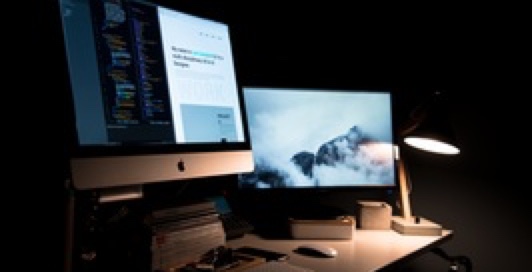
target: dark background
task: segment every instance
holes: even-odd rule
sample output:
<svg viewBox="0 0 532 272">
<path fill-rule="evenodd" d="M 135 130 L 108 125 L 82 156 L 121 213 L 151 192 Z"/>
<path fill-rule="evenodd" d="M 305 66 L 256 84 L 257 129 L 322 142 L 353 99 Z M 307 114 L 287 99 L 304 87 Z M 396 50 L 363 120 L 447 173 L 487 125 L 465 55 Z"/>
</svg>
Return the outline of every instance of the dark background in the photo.
<svg viewBox="0 0 532 272">
<path fill-rule="evenodd" d="M 526 110 L 509 118 L 509 107 L 517 106 L 520 95 L 513 88 L 513 67 L 507 61 L 518 60 L 515 21 L 503 16 L 504 11 L 502 7 L 496 12 L 489 7 L 483 7 L 482 12 L 477 7 L 427 6 L 413 8 L 403 7 L 370 7 L 349 3 L 306 3 L 292 8 L 280 1 L 259 1 L 260 3 L 248 3 L 234 15 L 237 36 L 244 38 L 235 40 L 243 50 L 244 82 L 278 82 L 290 84 L 382 88 L 393 88 L 397 103 L 394 108 L 397 121 L 405 120 L 410 110 L 431 91 L 438 90 L 446 92 L 450 103 L 450 117 L 462 153 L 453 157 L 435 155 L 404 148 L 403 153 L 409 168 L 413 184 L 412 199 L 413 214 L 425 216 L 454 231 L 454 238 L 442 247 L 450 254 L 468 255 L 474 263 L 474 271 L 524 271 L 528 265 L 531 223 L 528 218 L 526 181 L 515 177 L 511 165 L 519 164 L 505 155 L 515 141 L 506 141 L 508 134 L 525 122 L 519 121 Z M 427 254 L 410 263 L 403 271 L 445 271 L 446 264 L 436 255 Z"/>
<path fill-rule="evenodd" d="M 508 125 L 507 113 L 508 102 L 516 97 L 515 91 L 509 88 L 507 61 L 513 58 L 513 29 L 507 20 L 493 14 L 497 8 L 460 6 L 370 7 L 339 1 L 292 3 L 285 1 L 201 1 L 203 8 L 216 15 L 220 15 L 230 23 L 241 85 L 290 86 L 340 88 L 392 89 L 396 100 L 393 110 L 398 123 L 406 119 L 410 110 L 434 90 L 444 91 L 449 97 L 451 119 L 462 153 L 458 156 L 440 156 L 404 148 L 403 155 L 408 165 L 413 183 L 412 199 L 413 213 L 433 220 L 454 231 L 454 238 L 442 246 L 449 254 L 469 256 L 473 262 L 475 271 L 525 271 L 528 265 L 531 223 L 527 216 L 527 178 L 515 178 L 515 173 L 526 173 L 515 160 L 526 160 L 502 155 L 508 148 L 519 151 L 520 146 L 512 146 L 515 142 L 503 140 L 508 131 L 523 129 Z M 191 196 L 200 191 L 209 192 L 223 191 L 234 197 L 240 194 L 234 187 L 236 176 L 229 176 L 181 184 L 149 187 L 147 193 L 156 195 L 173 190 L 170 195 L 184 194 Z M 446 271 L 447 263 L 431 253 L 410 262 L 402 271 Z M 343 206 L 356 200 L 356 194 L 338 192 L 337 198 L 327 194 L 325 201 L 329 204 Z M 54 3 L 44 9 L 46 22 L 54 21 Z M 55 22 L 47 31 L 43 37 L 59 37 Z M 54 39 L 51 51 L 60 56 L 62 48 L 59 40 Z M 183 4 L 194 6 L 190 1 L 164 1 L 171 5 Z M 60 88 L 66 87 L 62 79 L 51 82 Z M 83 202 L 88 196 L 81 195 Z"/>
</svg>

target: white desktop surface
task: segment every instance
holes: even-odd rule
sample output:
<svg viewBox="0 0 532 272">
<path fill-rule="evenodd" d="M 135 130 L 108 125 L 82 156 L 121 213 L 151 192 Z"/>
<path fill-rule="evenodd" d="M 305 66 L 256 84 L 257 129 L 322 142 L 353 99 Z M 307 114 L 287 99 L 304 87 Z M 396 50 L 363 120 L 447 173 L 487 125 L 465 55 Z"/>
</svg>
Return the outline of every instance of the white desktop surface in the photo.
<svg viewBox="0 0 532 272">
<path fill-rule="evenodd" d="M 228 241 L 227 245 L 233 248 L 244 246 L 250 246 L 282 252 L 289 255 L 289 263 L 308 268 L 318 272 L 328 272 L 332 271 L 339 272 L 345 271 L 360 272 L 377 271 L 397 263 L 408 260 L 446 241 L 452 237 L 452 232 L 445 229 L 442 236 L 422 236 L 402 235 L 392 230 L 364 230 L 356 229 L 351 240 L 328 240 L 322 239 L 318 240 L 304 239 L 282 240 L 268 239 L 264 239 L 254 234 L 247 234 L 243 237 L 238 239 Z M 323 244 L 334 248 L 338 250 L 338 255 L 333 258 L 321 258 L 305 256 L 294 253 L 293 250 L 300 245 L 306 243 L 314 243 Z"/>
</svg>

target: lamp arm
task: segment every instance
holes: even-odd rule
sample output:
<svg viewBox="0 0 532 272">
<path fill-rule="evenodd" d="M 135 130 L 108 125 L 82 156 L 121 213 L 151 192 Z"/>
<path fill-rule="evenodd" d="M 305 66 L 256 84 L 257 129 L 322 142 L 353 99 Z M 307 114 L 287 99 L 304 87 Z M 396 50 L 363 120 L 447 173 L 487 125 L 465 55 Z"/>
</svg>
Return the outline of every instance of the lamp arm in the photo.
<svg viewBox="0 0 532 272">
<path fill-rule="evenodd" d="M 407 169 L 405 165 L 405 160 L 398 156 L 396 157 L 399 186 L 399 197 L 400 203 L 398 203 L 400 215 L 392 217 L 391 228 L 402 234 L 413 235 L 443 235 L 443 229 L 441 225 L 421 217 L 417 216 L 412 216 L 410 198 L 411 186 Z"/>
<path fill-rule="evenodd" d="M 410 220 L 412 216 L 412 213 L 410 204 L 410 200 L 407 181 L 407 175 L 406 170 L 403 159 L 398 159 L 399 175 L 400 202 L 400 208 L 402 217 L 406 220 Z"/>
</svg>

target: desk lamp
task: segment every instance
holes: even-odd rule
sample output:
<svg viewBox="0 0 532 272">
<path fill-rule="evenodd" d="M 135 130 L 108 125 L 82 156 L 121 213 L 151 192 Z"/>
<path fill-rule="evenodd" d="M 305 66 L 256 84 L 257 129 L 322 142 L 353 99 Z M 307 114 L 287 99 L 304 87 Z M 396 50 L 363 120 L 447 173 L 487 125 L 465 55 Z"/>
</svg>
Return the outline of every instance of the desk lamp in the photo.
<svg viewBox="0 0 532 272">
<path fill-rule="evenodd" d="M 399 132 L 399 135 L 407 145 L 426 151 L 447 155 L 454 155 L 459 153 L 459 149 L 456 147 L 455 140 L 451 126 L 447 119 L 447 112 L 440 92 L 434 92 L 429 100 L 415 108 L 410 114 L 410 118 Z M 398 163 L 400 194 L 400 205 L 401 215 L 392 217 L 391 228 L 402 234 L 415 235 L 442 235 L 442 226 L 425 218 L 417 216 L 412 216 L 409 194 L 407 183 L 409 176 L 404 164 L 404 159 L 399 155 Z"/>
</svg>

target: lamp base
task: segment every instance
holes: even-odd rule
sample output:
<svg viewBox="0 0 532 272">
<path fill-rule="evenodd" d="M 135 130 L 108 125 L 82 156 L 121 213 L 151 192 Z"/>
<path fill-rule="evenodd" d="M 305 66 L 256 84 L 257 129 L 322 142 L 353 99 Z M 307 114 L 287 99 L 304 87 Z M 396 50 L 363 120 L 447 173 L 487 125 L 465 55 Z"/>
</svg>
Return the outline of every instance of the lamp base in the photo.
<svg viewBox="0 0 532 272">
<path fill-rule="evenodd" d="M 404 218 L 399 216 L 393 216 L 391 220 L 391 228 L 399 233 L 406 235 L 413 235 L 436 236 L 441 236 L 443 232 L 442 226 L 427 219 L 415 216 L 409 219 Z"/>
</svg>

